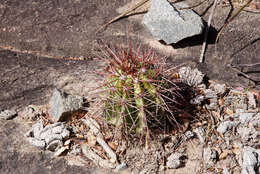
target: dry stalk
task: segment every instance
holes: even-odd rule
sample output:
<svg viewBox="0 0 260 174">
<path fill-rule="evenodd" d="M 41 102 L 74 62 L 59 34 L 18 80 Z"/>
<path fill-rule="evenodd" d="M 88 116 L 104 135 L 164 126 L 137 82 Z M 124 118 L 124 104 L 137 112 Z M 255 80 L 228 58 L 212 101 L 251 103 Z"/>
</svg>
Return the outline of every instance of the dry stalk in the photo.
<svg viewBox="0 0 260 174">
<path fill-rule="evenodd" d="M 200 57 L 199 62 L 202 63 L 204 62 L 204 58 L 207 45 L 208 34 L 212 18 L 213 18 L 213 16 L 218 0 L 214 0 L 214 2 L 212 10 L 210 14 L 206 28 L 206 31 L 205 32 L 203 44 Z"/>
<path fill-rule="evenodd" d="M 116 167 L 114 163 L 113 165 L 109 160 L 105 160 L 102 158 L 97 154 L 89 147 L 85 144 L 84 144 L 80 147 L 82 147 L 82 151 L 85 156 L 91 160 L 97 165 L 101 166 L 105 168 L 109 168 L 112 169 Z"/>
</svg>

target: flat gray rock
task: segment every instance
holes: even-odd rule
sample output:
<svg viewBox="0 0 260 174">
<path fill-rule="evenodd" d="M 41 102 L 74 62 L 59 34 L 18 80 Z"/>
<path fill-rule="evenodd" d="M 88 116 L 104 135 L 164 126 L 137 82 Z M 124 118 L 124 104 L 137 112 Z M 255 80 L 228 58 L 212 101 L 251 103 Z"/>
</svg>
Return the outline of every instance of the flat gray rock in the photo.
<svg viewBox="0 0 260 174">
<path fill-rule="evenodd" d="M 66 117 L 70 115 L 73 112 L 80 110 L 80 109 L 83 105 L 84 101 L 83 102 L 83 97 L 79 96 L 70 95 L 65 93 L 66 92 L 59 91 L 59 90 L 55 88 L 53 91 L 53 93 L 49 103 L 50 106 L 49 113 L 53 118 L 56 122 L 62 121 L 66 120 Z"/>
<path fill-rule="evenodd" d="M 186 3 L 179 3 L 171 4 L 166 0 L 151 0 L 151 4 L 150 8 L 148 12 L 144 17 L 142 22 L 146 26 L 153 36 L 155 38 L 158 40 L 163 40 L 167 44 L 173 44 L 179 41 L 192 36 L 202 34 L 204 27 L 203 21 L 200 16 L 199 16 L 194 12 L 190 9 L 179 10 L 179 8 L 187 7 Z"/>
</svg>

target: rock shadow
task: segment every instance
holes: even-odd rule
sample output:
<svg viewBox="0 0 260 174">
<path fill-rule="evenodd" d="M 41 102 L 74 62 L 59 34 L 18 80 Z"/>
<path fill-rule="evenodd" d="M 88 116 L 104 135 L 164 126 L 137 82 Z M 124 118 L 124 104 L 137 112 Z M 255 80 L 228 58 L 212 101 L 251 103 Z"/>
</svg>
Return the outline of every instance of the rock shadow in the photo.
<svg viewBox="0 0 260 174">
<path fill-rule="evenodd" d="M 204 30 L 204 32 L 202 34 L 193 36 L 191 37 L 186 38 L 182 40 L 175 44 L 170 44 L 172 47 L 176 49 L 181 48 L 189 47 L 198 45 L 202 45 L 204 40 L 204 35 L 206 30 Z M 215 43 L 218 32 L 214 27 L 210 26 L 208 34 L 207 44 L 213 44 Z M 165 45 L 167 44 L 164 41 L 160 40 L 159 42 Z"/>
</svg>

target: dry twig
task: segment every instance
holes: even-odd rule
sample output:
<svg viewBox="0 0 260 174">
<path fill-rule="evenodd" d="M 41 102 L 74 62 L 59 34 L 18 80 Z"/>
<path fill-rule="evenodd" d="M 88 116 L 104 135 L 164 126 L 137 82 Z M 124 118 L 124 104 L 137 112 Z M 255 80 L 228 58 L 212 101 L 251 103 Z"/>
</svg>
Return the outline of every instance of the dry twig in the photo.
<svg viewBox="0 0 260 174">
<path fill-rule="evenodd" d="M 90 128 L 90 131 L 97 137 L 97 141 L 103 148 L 114 162 L 117 162 L 117 157 L 115 153 L 108 145 L 104 140 L 99 128 L 99 126 L 98 124 L 95 120 L 88 117 L 84 118 L 86 119 L 82 119 L 83 123 Z"/>
<path fill-rule="evenodd" d="M 109 160 L 105 160 L 103 159 L 97 154 L 89 147 L 85 144 L 84 144 L 80 147 L 82 147 L 82 151 L 84 155 L 95 163 L 95 164 L 103 167 L 112 169 L 115 168 L 115 165 L 111 163 L 110 162 Z"/>
<path fill-rule="evenodd" d="M 217 4 L 217 1 L 219 0 L 215 0 L 213 6 L 212 10 L 210 14 L 206 28 L 206 31 L 205 32 L 203 44 L 200 57 L 199 62 L 202 63 L 204 62 L 204 57 L 206 49 L 207 44 L 208 34 L 212 18 Z"/>
</svg>

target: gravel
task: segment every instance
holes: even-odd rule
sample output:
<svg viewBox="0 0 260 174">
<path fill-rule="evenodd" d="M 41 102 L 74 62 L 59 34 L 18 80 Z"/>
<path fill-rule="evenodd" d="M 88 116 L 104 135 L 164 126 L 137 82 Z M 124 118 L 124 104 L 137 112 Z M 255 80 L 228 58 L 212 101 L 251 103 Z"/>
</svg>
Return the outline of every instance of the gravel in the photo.
<svg viewBox="0 0 260 174">
<path fill-rule="evenodd" d="M 26 133 L 26 137 L 27 137 L 29 142 L 33 145 L 37 147 L 42 149 L 46 149 L 51 151 L 55 151 L 60 147 L 63 145 L 63 141 L 69 138 L 70 134 L 70 133 L 65 126 L 64 123 L 59 122 L 59 123 L 50 124 L 44 127 L 43 122 L 41 121 L 32 126 L 31 130 L 30 130 Z"/>
</svg>

